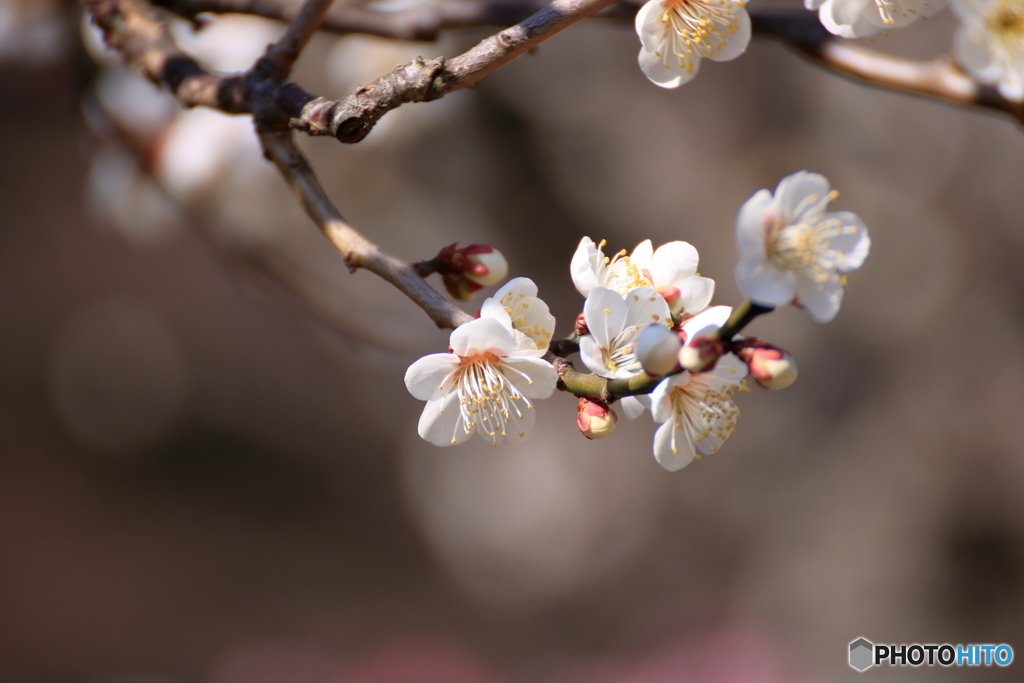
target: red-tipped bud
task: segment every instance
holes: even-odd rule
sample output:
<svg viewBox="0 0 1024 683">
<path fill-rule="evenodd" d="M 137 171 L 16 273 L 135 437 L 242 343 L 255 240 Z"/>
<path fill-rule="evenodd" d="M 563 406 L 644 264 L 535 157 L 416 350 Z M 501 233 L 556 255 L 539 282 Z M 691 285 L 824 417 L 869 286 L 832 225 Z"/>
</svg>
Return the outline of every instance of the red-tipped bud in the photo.
<svg viewBox="0 0 1024 683">
<path fill-rule="evenodd" d="M 581 337 L 590 333 L 583 313 L 580 313 L 577 317 L 574 326 L 574 331 L 576 335 Z"/>
<path fill-rule="evenodd" d="M 678 356 L 682 343 L 677 333 L 661 324 L 652 324 L 642 331 L 636 340 L 635 355 L 640 362 L 645 372 L 653 377 L 662 376 L 679 369 Z"/>
<path fill-rule="evenodd" d="M 742 341 L 743 347 L 735 354 L 748 365 L 750 376 L 765 389 L 774 390 L 786 388 L 795 382 L 798 373 L 795 361 L 789 352 L 773 345 L 753 339 Z"/>
<path fill-rule="evenodd" d="M 581 433 L 588 439 L 601 439 L 610 435 L 614 430 L 617 420 L 616 413 L 605 402 L 581 397 L 578 402 L 578 414 L 577 423 Z"/>
<path fill-rule="evenodd" d="M 678 353 L 678 361 L 682 368 L 692 373 L 708 372 L 714 369 L 716 363 L 724 352 L 724 345 L 720 339 L 704 334 L 699 334 L 685 344 Z"/>
<path fill-rule="evenodd" d="M 677 287 L 670 285 L 660 285 L 655 288 L 657 293 L 661 295 L 665 299 L 668 304 L 670 309 L 674 309 L 680 298 L 681 292 Z"/>
<path fill-rule="evenodd" d="M 454 299 L 463 301 L 470 300 L 479 289 L 499 282 L 505 278 L 508 272 L 508 263 L 502 254 L 489 245 L 473 244 L 459 249 L 456 242 L 440 250 L 436 260 L 436 270 L 442 277 L 446 290 Z"/>
</svg>

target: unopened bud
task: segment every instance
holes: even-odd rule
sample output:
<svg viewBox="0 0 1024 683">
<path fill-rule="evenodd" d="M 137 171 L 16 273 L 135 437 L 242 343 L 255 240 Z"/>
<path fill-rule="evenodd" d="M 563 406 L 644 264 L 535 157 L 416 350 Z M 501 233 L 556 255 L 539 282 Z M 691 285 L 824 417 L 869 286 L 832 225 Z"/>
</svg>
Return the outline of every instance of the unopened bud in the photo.
<svg viewBox="0 0 1024 683">
<path fill-rule="evenodd" d="M 636 341 L 635 354 L 645 372 L 653 377 L 665 375 L 679 369 L 678 354 L 682 344 L 677 334 L 662 324 L 651 324 L 639 336 Z"/>
<path fill-rule="evenodd" d="M 508 263 L 502 254 L 489 245 L 473 244 L 459 249 L 456 242 L 440 250 L 436 260 L 436 270 L 442 277 L 446 290 L 454 299 L 463 301 L 470 300 L 476 291 L 486 286 L 496 284 L 504 279 L 508 272 Z"/>
<path fill-rule="evenodd" d="M 737 352 L 737 356 L 742 360 L 747 363 L 750 375 L 758 384 L 767 389 L 774 390 L 786 388 L 795 382 L 798 374 L 797 367 L 794 359 L 789 352 L 773 345 L 753 339 L 743 341 L 743 347 Z"/>
<path fill-rule="evenodd" d="M 614 430 L 617 420 L 616 413 L 608 405 L 601 401 L 580 397 L 578 404 L 578 414 L 577 423 L 581 433 L 588 439 L 601 439 L 610 435 Z"/>
<path fill-rule="evenodd" d="M 670 285 L 660 285 L 655 288 L 657 293 L 663 297 L 671 310 L 675 310 L 675 306 L 679 301 L 682 292 L 677 287 Z"/>
<path fill-rule="evenodd" d="M 589 334 L 589 330 L 583 313 L 580 313 L 577 317 L 574 326 L 574 331 L 576 335 L 581 337 Z"/>
<path fill-rule="evenodd" d="M 708 335 L 703 330 L 690 340 L 679 350 L 678 361 L 682 368 L 692 373 L 708 372 L 712 370 L 724 351 L 724 346 L 719 338 Z"/>
</svg>

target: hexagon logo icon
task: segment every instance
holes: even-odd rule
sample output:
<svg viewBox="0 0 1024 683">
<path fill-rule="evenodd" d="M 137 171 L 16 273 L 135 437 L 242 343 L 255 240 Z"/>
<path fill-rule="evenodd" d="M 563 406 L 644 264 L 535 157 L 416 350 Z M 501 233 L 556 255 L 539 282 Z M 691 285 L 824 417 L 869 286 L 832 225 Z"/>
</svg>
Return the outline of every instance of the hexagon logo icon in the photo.
<svg viewBox="0 0 1024 683">
<path fill-rule="evenodd" d="M 861 673 L 873 665 L 873 644 L 864 638 L 859 638 L 849 644 L 849 665 Z"/>
</svg>

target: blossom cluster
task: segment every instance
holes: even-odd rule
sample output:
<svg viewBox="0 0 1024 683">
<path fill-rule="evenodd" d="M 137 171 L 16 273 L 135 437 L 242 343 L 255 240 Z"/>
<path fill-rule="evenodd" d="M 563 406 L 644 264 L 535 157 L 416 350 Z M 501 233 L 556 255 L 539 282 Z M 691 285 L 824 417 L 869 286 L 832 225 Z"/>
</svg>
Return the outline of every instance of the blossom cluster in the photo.
<svg viewBox="0 0 1024 683">
<path fill-rule="evenodd" d="M 792 384 L 798 374 L 792 354 L 771 344 L 736 334 L 752 317 L 792 303 L 804 309 L 812 319 L 824 323 L 835 317 L 841 304 L 847 273 L 861 267 L 871 246 L 866 227 L 855 213 L 826 211 L 837 195 L 822 175 L 801 171 L 783 179 L 774 192 L 759 190 L 741 208 L 736 219 L 737 281 L 748 299 L 740 309 L 711 305 L 716 282 L 699 274 L 697 248 L 680 239 L 655 247 L 646 239 L 632 250 L 606 255 L 606 243 L 583 237 L 569 264 L 573 283 L 585 300 L 568 339 L 554 341 L 555 320 L 531 279 L 513 278 L 483 303 L 476 319 L 453 330 L 448 352 L 429 355 L 410 365 L 404 381 L 413 397 L 427 402 L 419 422 L 419 436 L 437 446 L 457 445 L 476 433 L 493 445 L 517 443 L 529 435 L 535 421 L 535 401 L 550 397 L 557 387 L 578 395 L 578 428 L 589 440 L 610 436 L 617 422 L 614 405 L 630 420 L 648 412 L 657 425 L 653 441 L 654 458 L 670 472 L 717 451 L 734 432 L 740 415 L 735 394 L 749 390 L 747 378 L 766 389 L 780 389 Z M 598 383 L 576 388 L 568 378 L 572 351 Z M 507 265 L 498 253 L 489 263 L 490 270 L 503 273 Z M 462 292 L 451 284 L 452 270 L 444 281 L 450 291 Z M 472 267 L 465 276 L 476 277 Z"/>
<path fill-rule="evenodd" d="M 641 44 L 639 63 L 642 71 L 654 84 L 666 88 L 676 88 L 696 77 L 702 58 L 729 62 L 744 53 L 751 39 L 751 21 L 746 9 L 746 0 L 649 0 L 637 13 L 635 25 Z M 980 83 L 995 85 L 1003 97 L 1016 102 L 1024 101 L 1024 0 L 951 0 L 952 11 L 961 22 L 954 39 L 953 50 L 959 63 Z M 821 24 L 834 35 L 849 39 L 869 37 L 930 17 L 946 7 L 948 0 L 805 0 L 805 9 L 817 11 Z"/>
</svg>

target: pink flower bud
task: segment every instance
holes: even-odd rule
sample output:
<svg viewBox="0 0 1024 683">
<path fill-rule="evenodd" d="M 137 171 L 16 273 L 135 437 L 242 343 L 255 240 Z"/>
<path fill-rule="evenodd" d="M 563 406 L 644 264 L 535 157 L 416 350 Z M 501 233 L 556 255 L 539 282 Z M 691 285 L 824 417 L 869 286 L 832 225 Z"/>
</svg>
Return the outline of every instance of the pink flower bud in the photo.
<svg viewBox="0 0 1024 683">
<path fill-rule="evenodd" d="M 748 365 L 750 375 L 763 387 L 770 390 L 782 389 L 791 385 L 796 380 L 798 373 L 795 361 L 789 352 L 773 345 L 753 339 L 747 339 L 742 342 L 743 347 L 735 354 Z"/>
<path fill-rule="evenodd" d="M 635 354 L 647 374 L 653 377 L 662 376 L 679 369 L 677 356 L 682 344 L 677 333 L 660 324 L 652 324 L 642 331 L 636 341 Z"/>
<path fill-rule="evenodd" d="M 590 333 L 583 313 L 580 313 L 577 317 L 574 326 L 574 331 L 577 335 L 581 337 Z"/>
<path fill-rule="evenodd" d="M 610 435 L 614 430 L 617 420 L 616 414 L 608 405 L 601 401 L 581 397 L 578 402 L 578 413 L 577 424 L 582 434 L 588 439 L 601 439 Z"/>
<path fill-rule="evenodd" d="M 707 372 L 713 370 L 717 361 L 724 352 L 724 345 L 720 339 L 701 333 L 690 340 L 679 350 L 678 361 L 682 368 L 692 373 Z"/>
<path fill-rule="evenodd" d="M 501 282 L 508 274 L 508 263 L 502 254 L 489 245 L 472 244 L 460 249 L 454 243 L 440 250 L 436 260 L 436 270 L 442 277 L 446 290 L 454 299 L 463 301 L 470 300 L 478 289 Z"/>
<path fill-rule="evenodd" d="M 655 288 L 656 292 L 664 298 L 669 306 L 670 309 L 675 310 L 675 306 L 679 301 L 682 292 L 677 287 L 670 285 L 660 285 Z"/>
</svg>

